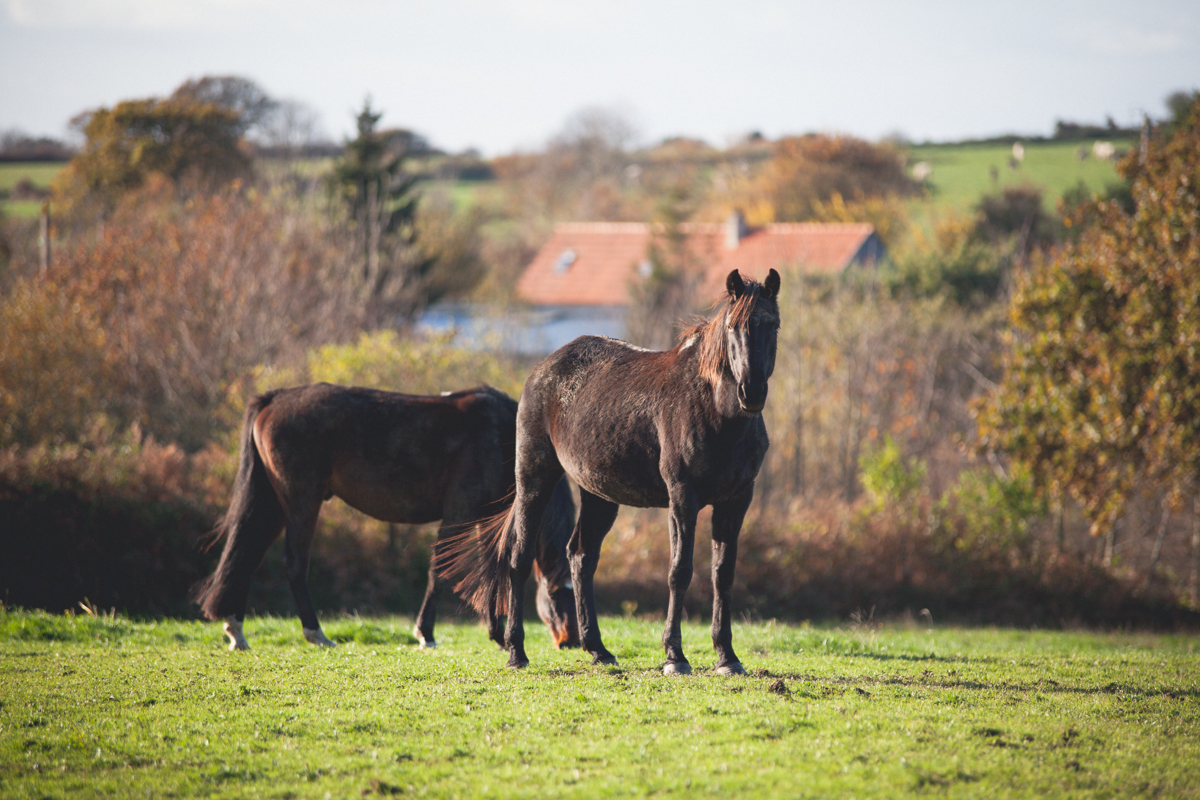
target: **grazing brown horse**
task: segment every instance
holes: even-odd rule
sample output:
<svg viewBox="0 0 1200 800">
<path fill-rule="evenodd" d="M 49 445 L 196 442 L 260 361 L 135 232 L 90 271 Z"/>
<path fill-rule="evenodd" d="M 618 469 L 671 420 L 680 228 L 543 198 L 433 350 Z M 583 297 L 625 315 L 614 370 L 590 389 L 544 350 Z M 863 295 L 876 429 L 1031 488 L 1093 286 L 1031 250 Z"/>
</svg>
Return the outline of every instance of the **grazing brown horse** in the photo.
<svg viewBox="0 0 1200 800">
<path fill-rule="evenodd" d="M 727 300 L 715 318 L 686 332 L 673 350 L 655 353 L 604 337 L 582 336 L 550 355 L 536 367 L 522 391 L 517 423 L 516 498 L 506 518 L 482 532 L 473 544 L 464 537 L 456 566 L 468 572 L 457 586 L 481 612 L 509 613 L 504 641 L 512 668 L 528 665 L 523 645 L 523 598 L 538 539 L 537 524 L 564 472 L 580 486 L 580 513 L 568 547 L 582 645 L 598 664 L 617 662 L 603 645 L 596 620 L 593 579 L 602 543 L 621 505 L 668 508 L 671 551 L 668 616 L 663 638 L 666 674 L 686 674 L 692 670 L 682 651 L 680 626 L 683 598 L 692 576 L 694 532 L 699 509 L 712 505 L 713 641 L 719 674 L 744 673 L 731 645 L 730 598 L 739 533 L 769 443 L 762 415 L 776 354 L 780 276 L 772 269 L 763 284 L 744 280 L 736 270 L 726 277 Z"/>
<path fill-rule="evenodd" d="M 251 577 L 274 541 L 284 529 L 288 578 L 307 641 L 324 646 L 334 646 L 321 630 L 308 589 L 309 556 L 316 523 L 323 502 L 336 495 L 356 509 L 383 521 L 416 524 L 442 520 L 437 542 L 505 509 L 511 501 L 517 402 L 489 386 L 436 396 L 417 396 L 321 383 L 272 391 L 254 398 L 247 407 L 241 437 L 239 464 L 230 507 L 215 531 L 215 540 L 224 540 L 224 548 L 215 572 L 192 593 L 207 619 L 224 619 L 231 649 L 249 649 L 242 631 Z M 554 488 L 541 533 L 547 543 L 539 552 L 539 605 L 557 646 L 578 645 L 573 594 L 565 558 L 557 559 L 573 526 L 574 505 L 565 480 Z M 434 546 L 426 592 L 414 632 L 423 646 L 435 646 L 433 632 L 438 594 L 443 584 L 438 565 L 440 547 Z M 484 612 L 492 639 L 501 640 L 499 620 L 488 610 Z"/>
</svg>

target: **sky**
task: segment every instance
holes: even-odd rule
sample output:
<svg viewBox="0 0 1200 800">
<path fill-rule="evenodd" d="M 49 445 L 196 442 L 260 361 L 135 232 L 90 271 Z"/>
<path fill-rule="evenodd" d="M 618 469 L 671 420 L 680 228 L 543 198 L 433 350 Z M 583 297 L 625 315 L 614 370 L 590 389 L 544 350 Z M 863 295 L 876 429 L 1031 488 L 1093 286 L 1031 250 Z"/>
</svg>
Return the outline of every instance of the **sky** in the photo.
<svg viewBox="0 0 1200 800">
<path fill-rule="evenodd" d="M 1168 93 L 1200 88 L 1200 3 L 1195 0 L 1060 2 L 849 0 L 826 2 L 751 0 L 428 0 L 0 0 L 0 129 L 65 138 L 69 120 L 82 111 L 130 99 L 167 95 L 183 81 L 205 75 L 237 75 L 252 79 L 274 97 L 300 101 L 316 111 L 325 136 L 338 141 L 352 132 L 354 115 L 367 97 L 384 115 L 381 126 L 415 129 L 440 148 L 455 152 L 474 147 L 489 156 L 539 148 L 582 109 L 600 108 L 629 120 L 644 145 L 682 134 L 722 147 L 755 130 L 771 138 L 808 132 L 847 133 L 873 140 L 898 134 L 914 141 L 948 141 L 1007 133 L 1050 135 L 1056 120 L 1137 125 L 1145 114 L 1161 118 Z"/>
</svg>

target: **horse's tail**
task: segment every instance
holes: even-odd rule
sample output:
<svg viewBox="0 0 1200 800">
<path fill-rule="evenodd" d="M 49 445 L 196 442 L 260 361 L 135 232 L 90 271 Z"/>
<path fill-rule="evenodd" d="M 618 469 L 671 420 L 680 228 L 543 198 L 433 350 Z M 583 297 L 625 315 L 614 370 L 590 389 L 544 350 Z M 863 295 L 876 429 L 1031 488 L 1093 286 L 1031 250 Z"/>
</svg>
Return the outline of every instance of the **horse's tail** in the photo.
<svg viewBox="0 0 1200 800">
<path fill-rule="evenodd" d="M 514 521 L 511 494 L 507 499 L 508 506 L 504 511 L 480 521 L 445 541 L 442 552 L 440 572 L 445 576 L 459 579 L 453 589 L 481 615 L 493 614 L 497 616 L 507 614 L 509 593 L 511 585 L 509 570 L 511 545 L 510 534 Z"/>
<path fill-rule="evenodd" d="M 278 536 L 284 525 L 284 510 L 272 486 L 254 440 L 254 424 L 257 417 L 271 402 L 276 391 L 252 398 L 246 409 L 240 440 L 239 465 L 228 510 L 213 531 L 209 547 L 224 539 L 224 547 L 218 564 L 212 575 L 195 586 L 191 593 L 192 600 L 199 604 L 203 615 L 209 619 L 220 619 L 233 614 L 243 614 L 251 577 L 261 563 L 270 545 Z"/>
<path fill-rule="evenodd" d="M 513 512 L 514 495 L 510 492 L 503 500 L 507 507 L 503 511 L 479 521 L 446 540 L 439 556 L 441 575 L 459 579 L 453 588 L 481 615 L 492 614 L 496 616 L 507 614 L 510 590 L 511 532 L 514 523 Z M 564 476 L 555 488 L 549 504 L 537 529 L 535 547 L 535 568 L 555 586 L 570 585 L 570 569 L 566 554 L 567 544 L 575 525 L 575 508 L 569 485 Z"/>
</svg>

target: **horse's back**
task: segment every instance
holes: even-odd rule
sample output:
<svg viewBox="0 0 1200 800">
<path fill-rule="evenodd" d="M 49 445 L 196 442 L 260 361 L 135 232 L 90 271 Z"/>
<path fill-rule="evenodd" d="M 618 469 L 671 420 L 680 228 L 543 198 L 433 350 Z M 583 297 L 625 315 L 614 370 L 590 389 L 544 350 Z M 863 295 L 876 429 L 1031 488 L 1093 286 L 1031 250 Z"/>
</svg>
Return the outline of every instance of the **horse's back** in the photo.
<svg viewBox="0 0 1200 800">
<path fill-rule="evenodd" d="M 286 481 L 297 486 L 312 484 L 327 496 L 333 494 L 370 515 L 387 521 L 421 523 L 444 518 L 447 495 L 453 492 L 503 494 L 511 483 L 511 457 L 515 428 L 516 402 L 500 391 L 485 386 L 436 396 L 411 395 L 374 389 L 318 383 L 277 391 L 256 420 L 256 436 L 268 465 Z M 463 488 L 469 474 L 474 473 L 479 488 Z"/>
</svg>

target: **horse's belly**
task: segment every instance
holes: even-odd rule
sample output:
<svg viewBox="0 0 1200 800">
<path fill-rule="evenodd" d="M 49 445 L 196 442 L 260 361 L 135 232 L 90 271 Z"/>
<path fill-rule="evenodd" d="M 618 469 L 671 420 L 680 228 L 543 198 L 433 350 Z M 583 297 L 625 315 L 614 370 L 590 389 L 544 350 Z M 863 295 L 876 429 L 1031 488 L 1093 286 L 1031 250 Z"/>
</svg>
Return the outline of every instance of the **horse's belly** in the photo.
<svg viewBox="0 0 1200 800">
<path fill-rule="evenodd" d="M 411 524 L 421 524 L 435 521 L 443 517 L 442 491 L 429 487 L 430 491 L 420 491 L 421 487 L 408 487 L 403 492 L 393 487 L 376 486 L 368 484 L 340 485 L 335 481 L 332 492 L 352 507 L 374 518 L 388 522 Z"/>
<path fill-rule="evenodd" d="M 591 493 L 617 504 L 639 507 L 668 507 L 669 499 L 666 484 L 651 463 L 632 464 L 626 463 L 614 464 L 596 460 L 563 458 L 560 452 L 560 459 L 568 475 L 579 485 Z"/>
</svg>

